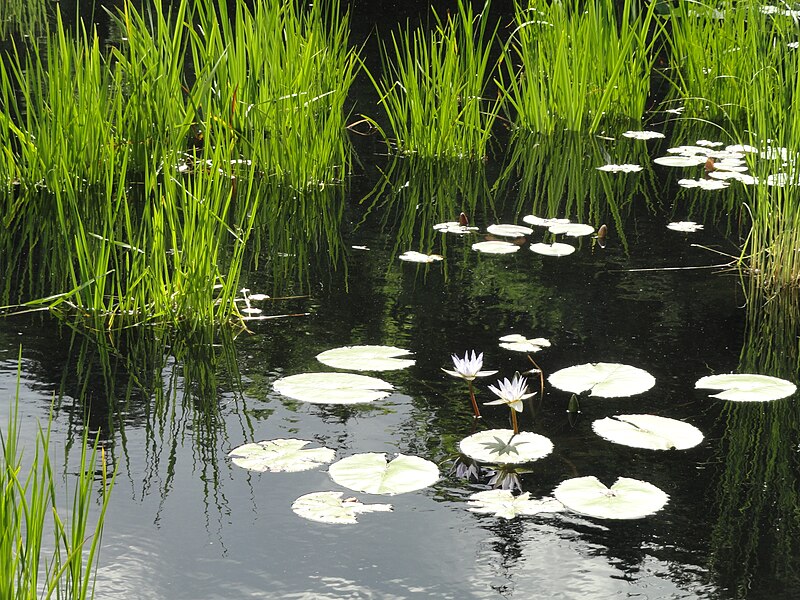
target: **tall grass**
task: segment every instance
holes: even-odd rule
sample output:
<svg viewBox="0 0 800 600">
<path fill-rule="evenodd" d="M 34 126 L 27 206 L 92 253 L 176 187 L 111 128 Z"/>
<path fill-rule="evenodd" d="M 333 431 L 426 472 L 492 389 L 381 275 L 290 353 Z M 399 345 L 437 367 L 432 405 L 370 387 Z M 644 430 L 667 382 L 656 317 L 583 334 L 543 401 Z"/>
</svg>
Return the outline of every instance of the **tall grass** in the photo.
<svg viewBox="0 0 800 600">
<path fill-rule="evenodd" d="M 392 34 L 390 44 L 384 43 L 381 53 L 383 68 L 380 78 L 371 77 L 380 95 L 380 103 L 386 111 L 398 154 L 414 154 L 426 158 L 481 159 L 485 157 L 500 105 L 498 100 L 485 97 L 494 68 L 491 58 L 497 30 L 488 30 L 488 1 L 484 5 L 482 12 L 476 15 L 470 4 L 459 0 L 456 13 L 443 18 L 433 12 L 434 23 L 430 32 L 420 28 L 403 30 Z"/>
<path fill-rule="evenodd" d="M 54 597 L 78 600 L 94 597 L 94 571 L 99 553 L 105 515 L 115 477 L 108 474 L 104 454 L 96 441 L 93 445 L 84 433 L 81 447 L 80 464 L 73 489 L 71 505 L 67 511 L 58 505 L 57 479 L 53 472 L 50 456 L 50 429 L 39 429 L 32 461 L 24 467 L 19 442 L 19 388 L 10 412 L 7 434 L 0 434 L 4 463 L 0 469 L 0 521 L 3 531 L 0 541 L 0 597 L 10 600 L 31 600 Z M 92 508 L 95 503 L 95 475 L 99 468 L 101 499 L 99 513 L 92 518 Z M 47 542 L 48 530 L 54 534 L 53 542 Z M 52 525 L 47 524 L 52 517 Z"/>
<path fill-rule="evenodd" d="M 612 0 L 567 0 L 563 2 L 548 2 L 544 0 L 532 0 L 516 5 L 515 27 L 504 49 L 500 84 L 511 111 L 510 117 L 518 129 L 549 134 L 559 127 L 574 131 L 597 132 L 603 124 L 619 120 L 641 120 L 650 92 L 650 76 L 655 57 L 653 49 L 658 37 L 654 14 L 656 2 L 651 2 L 643 11 L 634 0 L 625 0 L 620 6 Z"/>
<path fill-rule="evenodd" d="M 3 0 L 0 4 L 0 40 L 4 40 L 12 34 L 36 35 L 46 24 L 48 0 Z"/>
</svg>

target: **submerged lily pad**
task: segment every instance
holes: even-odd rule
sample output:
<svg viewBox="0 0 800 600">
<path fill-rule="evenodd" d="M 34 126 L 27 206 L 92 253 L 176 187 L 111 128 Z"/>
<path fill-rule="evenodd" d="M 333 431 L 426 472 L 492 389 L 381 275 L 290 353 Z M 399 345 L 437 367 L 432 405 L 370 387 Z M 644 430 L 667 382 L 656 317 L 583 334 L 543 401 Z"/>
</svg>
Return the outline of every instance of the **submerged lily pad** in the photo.
<svg viewBox="0 0 800 600">
<path fill-rule="evenodd" d="M 396 458 L 388 462 L 385 453 L 361 453 L 344 458 L 330 466 L 329 473 L 332 479 L 338 484 L 353 490 L 369 493 L 390 495 L 399 494 L 425 488 L 438 481 L 440 474 L 436 464 L 420 457 L 398 454 Z"/>
<path fill-rule="evenodd" d="M 407 251 L 400 255 L 399 254 L 399 259 L 406 262 L 429 263 L 441 261 L 445 258 L 441 255 L 435 254 L 426 254 L 415 251 Z"/>
<path fill-rule="evenodd" d="M 542 243 L 535 243 L 530 246 L 531 251 L 541 255 L 558 257 L 570 255 L 575 252 L 575 247 L 568 244 L 560 243 L 554 243 L 550 244 Z"/>
<path fill-rule="evenodd" d="M 659 488 L 647 482 L 620 476 L 610 489 L 593 476 L 587 476 L 570 479 L 561 483 L 553 492 L 556 499 L 569 509 L 580 514 L 603 519 L 637 519 L 657 512 L 667 503 L 669 496 Z"/>
<path fill-rule="evenodd" d="M 319 373 L 307 373 L 289 376 L 276 380 L 273 385 L 274 390 L 285 396 L 306 402 L 322 404 L 350 404 L 371 402 L 389 396 L 393 388 L 391 384 L 380 379 L 351 373 L 339 373 L 321 372 Z"/>
<path fill-rule="evenodd" d="M 480 252 L 494 254 L 507 254 L 516 252 L 519 250 L 519 246 L 509 242 L 494 240 L 489 241 L 485 241 L 472 244 L 472 249 Z"/>
<path fill-rule="evenodd" d="M 544 436 L 530 432 L 521 432 L 515 435 L 512 429 L 493 429 L 476 433 L 461 440 L 459 447 L 462 453 L 481 462 L 496 464 L 521 464 L 538 460 L 551 453 L 553 449 L 552 441 Z"/>
<path fill-rule="evenodd" d="M 489 513 L 502 518 L 511 519 L 519 515 L 533 515 L 543 513 L 563 512 L 566 508 L 555 498 L 530 499 L 530 493 L 526 492 L 514 497 L 512 490 L 500 489 L 477 492 L 469 496 L 469 511 L 477 513 Z"/>
<path fill-rule="evenodd" d="M 514 238 L 529 235 L 534 231 L 531 228 L 512 224 L 494 224 L 487 227 L 487 232 L 493 235 L 504 237 L 509 237 Z"/>
<path fill-rule="evenodd" d="M 595 231 L 594 227 L 586 224 L 574 223 L 570 223 L 568 224 L 556 224 L 549 227 L 549 232 L 555 234 L 563 234 L 572 237 L 577 237 L 589 235 Z"/>
<path fill-rule="evenodd" d="M 776 400 L 793 395 L 797 389 L 794 383 L 775 377 L 756 374 L 722 374 L 703 377 L 694 384 L 697 389 L 723 390 L 717 394 L 712 394 L 712 397 L 727 400 L 749 402 L 762 402 Z"/>
<path fill-rule="evenodd" d="M 363 504 L 354 498 L 341 499 L 343 492 L 325 491 L 306 494 L 296 499 L 292 505 L 292 509 L 297 515 L 310 520 L 324 523 L 339 524 L 357 524 L 357 515 L 370 512 L 392 512 L 392 504 Z"/>
<path fill-rule="evenodd" d="M 404 369 L 415 364 L 414 360 L 396 358 L 410 354 L 408 350 L 390 346 L 372 345 L 355 345 L 342 347 L 325 351 L 317 355 L 317 359 L 324 364 L 334 368 L 362 371 L 379 371 Z"/>
<path fill-rule="evenodd" d="M 660 450 L 685 449 L 694 447 L 703 441 L 703 433 L 693 425 L 673 419 L 654 415 L 642 414 L 625 414 L 593 421 L 592 428 L 598 435 L 612 442 L 633 447 Z"/>
<path fill-rule="evenodd" d="M 548 377 L 548 381 L 555 387 L 561 390 L 577 394 L 591 390 L 591 395 L 608 398 L 631 396 L 648 390 L 654 386 L 655 378 L 642 369 L 623 364 L 599 362 L 583 364 L 559 370 Z"/>
<path fill-rule="evenodd" d="M 228 455 L 237 466 L 250 470 L 262 472 L 299 472 L 313 469 L 331 462 L 335 456 L 335 451 L 327 448 L 302 449 L 312 441 L 289 438 L 276 439 L 244 444 L 232 450 Z"/>
</svg>

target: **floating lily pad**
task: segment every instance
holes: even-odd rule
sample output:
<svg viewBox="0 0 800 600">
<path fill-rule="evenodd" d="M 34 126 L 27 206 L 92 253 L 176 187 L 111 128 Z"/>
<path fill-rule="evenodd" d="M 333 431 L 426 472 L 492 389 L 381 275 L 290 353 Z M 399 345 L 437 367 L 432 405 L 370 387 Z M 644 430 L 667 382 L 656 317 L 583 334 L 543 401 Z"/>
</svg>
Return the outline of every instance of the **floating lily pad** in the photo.
<svg viewBox="0 0 800 600">
<path fill-rule="evenodd" d="M 724 180 L 735 180 L 747 185 L 755 185 L 758 183 L 758 179 L 750 174 L 733 171 L 727 171 L 721 170 L 719 171 L 713 171 L 707 174 L 710 178 Z"/>
<path fill-rule="evenodd" d="M 493 464 L 521 464 L 538 460 L 551 453 L 553 449 L 552 441 L 544 436 L 530 432 L 521 432 L 515 435 L 512 429 L 493 429 L 476 433 L 460 441 L 459 448 L 462 453 L 478 461 Z"/>
<path fill-rule="evenodd" d="M 570 220 L 565 218 L 543 218 L 533 215 L 527 215 L 523 216 L 522 220 L 527 223 L 536 226 L 550 227 L 550 226 L 558 224 L 565 224 L 570 222 Z"/>
<path fill-rule="evenodd" d="M 673 419 L 654 415 L 640 414 L 625 414 L 593 421 L 592 428 L 598 435 L 612 442 L 638 448 L 644 448 L 658 450 L 687 449 L 695 446 L 703 441 L 703 433 L 693 425 Z"/>
<path fill-rule="evenodd" d="M 554 243 L 550 244 L 542 243 L 535 243 L 530 246 L 531 251 L 541 255 L 558 257 L 570 255 L 575 252 L 575 247 L 568 244 L 560 243 Z"/>
<path fill-rule="evenodd" d="M 705 140 L 701 139 L 696 141 L 696 145 L 707 148 L 714 148 L 719 147 L 725 144 L 722 142 Z"/>
<path fill-rule="evenodd" d="M 601 171 L 615 173 L 624 173 L 639 172 L 643 170 L 642 166 L 634 164 L 607 164 L 600 167 L 596 167 L 596 169 Z"/>
<path fill-rule="evenodd" d="M 648 390 L 654 386 L 655 382 L 654 377 L 642 369 L 622 364 L 600 362 L 583 364 L 559 370 L 548 377 L 548 381 L 555 387 L 561 390 L 577 394 L 591 390 L 591 395 L 602 397 L 622 397 L 635 395 Z"/>
<path fill-rule="evenodd" d="M 394 495 L 425 488 L 436 482 L 440 476 L 438 468 L 435 463 L 419 457 L 400 454 L 388 463 L 385 453 L 363 453 L 346 457 L 330 466 L 329 473 L 332 479 L 338 484 L 357 491 L 376 494 Z"/>
<path fill-rule="evenodd" d="M 519 334 L 510 334 L 499 338 L 501 343 L 499 345 L 507 350 L 530 353 L 537 352 L 544 347 L 550 347 L 551 343 L 547 339 L 541 338 L 537 338 L 529 339 Z"/>
<path fill-rule="evenodd" d="M 463 234 L 478 231 L 479 227 L 474 227 L 463 225 L 457 221 L 449 222 L 434 224 L 433 229 L 445 233 Z"/>
<path fill-rule="evenodd" d="M 407 262 L 430 263 L 440 261 L 444 259 L 443 256 L 436 254 L 426 254 L 415 251 L 407 251 L 400 255 L 399 254 L 399 259 Z"/>
<path fill-rule="evenodd" d="M 721 374 L 703 377 L 697 381 L 695 387 L 701 389 L 723 390 L 717 394 L 712 394 L 712 397 L 727 400 L 749 402 L 762 402 L 776 400 L 793 395 L 796 391 L 796 384 L 779 378 L 756 374 Z"/>
<path fill-rule="evenodd" d="M 549 227 L 549 232 L 557 235 L 562 234 L 572 237 L 577 237 L 589 235 L 595 231 L 594 227 L 586 224 L 574 223 L 570 223 L 568 224 L 556 224 Z"/>
<path fill-rule="evenodd" d="M 667 503 L 669 496 L 659 488 L 647 482 L 620 476 L 610 489 L 593 476 L 587 476 L 570 479 L 563 482 L 554 490 L 554 496 L 567 508 L 580 514 L 603 519 L 637 519 L 657 512 Z"/>
<path fill-rule="evenodd" d="M 357 524 L 357 515 L 370 512 L 392 512 L 392 504 L 363 504 L 354 498 L 341 499 L 343 492 L 325 491 L 306 494 L 298 498 L 292 505 L 292 509 L 297 515 L 310 520 L 324 523 L 339 524 Z"/>
<path fill-rule="evenodd" d="M 683 221 L 679 222 L 673 222 L 668 224 L 667 228 L 671 230 L 683 232 L 695 232 L 699 230 L 703 229 L 703 225 L 690 221 L 686 222 Z"/>
<path fill-rule="evenodd" d="M 415 364 L 414 360 L 396 358 L 410 354 L 408 350 L 390 346 L 372 345 L 355 345 L 342 347 L 325 351 L 317 355 L 317 359 L 324 364 L 334 368 L 361 371 L 379 371 L 403 369 Z"/>
<path fill-rule="evenodd" d="M 705 156 L 691 155 L 693 156 L 675 155 L 654 158 L 653 162 L 662 166 L 677 167 L 690 167 L 704 164 L 707 160 Z"/>
<path fill-rule="evenodd" d="M 622 135 L 628 138 L 640 140 L 646 140 L 663 138 L 666 136 L 662 133 L 653 131 L 625 131 Z"/>
<path fill-rule="evenodd" d="M 515 497 L 511 490 L 499 489 L 495 490 L 486 490 L 472 494 L 469 498 L 469 511 L 477 513 L 489 513 L 502 518 L 511 519 L 519 515 L 533 515 L 543 513 L 563 512 L 565 508 L 559 501 L 553 498 L 531 499 L 528 491 Z"/>
<path fill-rule="evenodd" d="M 677 182 L 681 187 L 688 188 L 698 188 L 706 190 L 718 190 L 727 188 L 730 184 L 726 181 L 717 179 L 681 179 Z"/>
<path fill-rule="evenodd" d="M 331 462 L 335 456 L 335 451 L 327 448 L 302 449 L 312 441 L 288 438 L 276 439 L 244 444 L 232 450 L 228 455 L 236 465 L 246 469 L 262 472 L 297 472 L 310 470 Z"/>
<path fill-rule="evenodd" d="M 371 402 L 389 396 L 394 386 L 380 379 L 357 374 L 322 372 L 318 373 L 307 373 L 289 376 L 276 380 L 273 385 L 274 390 L 283 395 L 306 402 L 322 404 L 351 404 Z"/>
<path fill-rule="evenodd" d="M 516 252 L 519 250 L 519 246 L 509 242 L 494 240 L 489 241 L 485 241 L 472 244 L 472 249 L 480 252 L 494 254 L 507 254 Z"/>
<path fill-rule="evenodd" d="M 494 224 L 487 227 L 487 232 L 493 235 L 504 237 L 509 237 L 514 238 L 531 234 L 533 230 L 531 228 L 512 224 Z"/>
</svg>

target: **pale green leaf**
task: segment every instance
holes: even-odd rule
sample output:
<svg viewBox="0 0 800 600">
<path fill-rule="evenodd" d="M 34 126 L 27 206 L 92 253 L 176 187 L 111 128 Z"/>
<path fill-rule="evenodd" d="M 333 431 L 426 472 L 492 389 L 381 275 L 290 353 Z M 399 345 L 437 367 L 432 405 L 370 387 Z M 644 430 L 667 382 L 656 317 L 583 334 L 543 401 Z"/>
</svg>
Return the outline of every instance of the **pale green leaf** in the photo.
<svg viewBox="0 0 800 600">
<path fill-rule="evenodd" d="M 321 372 L 319 373 L 306 373 L 285 377 L 275 381 L 273 385 L 274 390 L 283 395 L 306 402 L 322 404 L 350 404 L 371 402 L 389 396 L 394 386 L 380 379 L 351 373 L 339 373 Z"/>
<path fill-rule="evenodd" d="M 330 466 L 329 473 L 332 479 L 338 484 L 353 490 L 369 493 L 391 495 L 414 491 L 431 485 L 439 479 L 439 470 L 435 463 L 419 457 L 400 454 L 388 463 L 386 453 L 363 453 L 346 457 Z"/>
<path fill-rule="evenodd" d="M 565 507 L 580 514 L 603 519 L 636 519 L 655 513 L 667 503 L 669 496 L 659 488 L 647 482 L 620 476 L 612 487 L 608 488 L 594 476 L 588 476 L 570 479 L 563 482 L 552 493 Z"/>
<path fill-rule="evenodd" d="M 292 505 L 292 509 L 298 516 L 314 521 L 335 524 L 357 524 L 357 515 L 362 513 L 375 512 L 392 512 L 392 504 L 363 504 L 354 498 L 341 499 L 343 492 L 326 491 L 306 494 L 298 498 Z"/>
<path fill-rule="evenodd" d="M 627 365 L 601 362 L 602 363 L 589 363 L 566 368 L 553 373 L 548 377 L 548 381 L 555 387 L 561 390 L 577 394 L 591 390 L 591 395 L 602 397 L 622 397 L 635 395 L 648 390 L 654 386 L 655 380 L 650 374 L 641 369 Z"/>
<path fill-rule="evenodd" d="M 532 515 L 546 513 L 560 512 L 564 510 L 563 504 L 553 498 L 531 499 L 528 491 L 515 497 L 511 490 L 496 489 L 477 492 L 469 496 L 469 510 L 478 513 L 488 513 L 503 518 L 511 519 L 519 515 Z"/>
<path fill-rule="evenodd" d="M 553 444 L 547 437 L 530 432 L 521 432 L 515 435 L 512 429 L 493 429 L 476 433 L 461 440 L 459 448 L 462 453 L 480 462 L 495 464 L 521 464 L 535 461 L 551 453 L 553 449 Z M 497 452 L 499 447 L 505 447 L 505 451 Z"/>
<path fill-rule="evenodd" d="M 297 472 L 310 470 L 331 462 L 335 456 L 335 451 L 327 448 L 302 449 L 312 441 L 287 438 L 269 440 L 244 444 L 232 450 L 228 455 L 236 465 L 246 469 L 262 472 L 268 471 L 277 472 Z"/>
<path fill-rule="evenodd" d="M 775 400 L 794 395 L 797 386 L 791 382 L 774 377 L 756 374 L 721 374 L 704 377 L 697 381 L 695 387 L 701 389 L 723 390 L 717 394 L 712 394 L 712 397 L 733 401 L 760 402 Z"/>
<path fill-rule="evenodd" d="M 399 359 L 398 356 L 405 356 L 411 353 L 407 350 L 391 346 L 371 345 L 357 345 L 337 348 L 325 351 L 317 355 L 317 359 L 324 364 L 334 368 L 361 371 L 379 371 L 403 369 L 413 365 L 416 361 L 408 359 Z"/>
<path fill-rule="evenodd" d="M 612 442 L 634 447 L 660 450 L 685 449 L 694 447 L 703 441 L 703 433 L 693 425 L 673 419 L 654 415 L 642 414 L 626 414 L 597 420 L 593 422 L 592 427 L 595 433 Z"/>
</svg>

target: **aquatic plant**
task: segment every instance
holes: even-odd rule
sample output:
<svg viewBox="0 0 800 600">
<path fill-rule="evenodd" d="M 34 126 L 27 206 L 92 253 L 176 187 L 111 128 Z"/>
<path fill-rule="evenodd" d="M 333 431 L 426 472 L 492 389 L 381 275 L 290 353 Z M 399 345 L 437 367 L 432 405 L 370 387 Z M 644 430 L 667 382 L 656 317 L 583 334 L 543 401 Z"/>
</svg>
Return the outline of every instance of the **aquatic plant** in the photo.
<svg viewBox="0 0 800 600">
<path fill-rule="evenodd" d="M 463 358 L 459 358 L 455 353 L 451 357 L 454 366 L 454 370 L 441 369 L 446 373 L 452 376 L 461 378 L 468 382 L 469 391 L 475 418 L 480 418 L 480 411 L 475 396 L 473 382 L 475 378 L 487 376 L 497 373 L 497 370 L 482 370 L 483 364 L 483 353 L 476 355 L 475 350 L 466 352 Z"/>
<path fill-rule="evenodd" d="M 523 404 L 522 400 L 532 397 L 535 393 L 527 393 L 527 379 L 516 373 L 511 381 L 507 378 L 499 380 L 497 386 L 490 385 L 489 389 L 499 397 L 500 399 L 483 403 L 486 405 L 493 405 L 504 404 L 509 407 L 514 434 L 518 434 L 519 430 L 516 413 L 523 411 Z"/>
<path fill-rule="evenodd" d="M 16 398 L 10 412 L 7 432 L 0 437 L 4 462 L 0 471 L 0 522 L 3 532 L 0 542 L 0 596 L 12 600 L 26 600 L 45 596 L 80 600 L 93 597 L 95 571 L 98 559 L 105 517 L 115 476 L 108 473 L 105 454 L 97 441 L 91 442 L 85 432 L 81 441 L 79 463 L 70 506 L 66 508 L 60 505 L 56 490 L 57 486 L 50 455 L 50 422 L 47 429 L 38 428 L 32 462 L 23 465 L 20 445 L 19 378 Z M 98 484 L 99 477 L 100 506 L 96 515 L 92 515 Z M 49 530 L 55 535 L 52 545 L 44 540 Z M 50 518 L 54 519 L 51 528 L 46 524 Z M 90 515 L 94 520 L 94 526 L 90 526 Z"/>
<path fill-rule="evenodd" d="M 434 22 L 430 34 L 421 28 L 403 30 L 392 34 L 390 44 L 383 43 L 381 55 L 383 68 L 380 77 L 369 74 L 380 95 L 380 102 L 387 114 L 397 152 L 432 158 L 483 159 L 487 154 L 487 149 L 500 106 L 499 100 L 486 98 L 487 87 L 491 79 L 494 66 L 491 60 L 496 32 L 488 30 L 488 0 L 480 13 L 475 14 L 470 3 L 459 0 L 457 12 L 443 19 L 433 11 Z"/>
<path fill-rule="evenodd" d="M 642 11 L 634 1 L 627 0 L 619 7 L 611 0 L 548 2 L 540 0 L 516 3 L 514 29 L 503 51 L 499 85 L 510 110 L 509 118 L 516 128 L 527 131 L 549 133 L 560 128 L 576 131 L 596 132 L 604 125 L 615 121 L 638 122 L 643 116 L 650 91 L 650 76 L 655 57 L 653 49 L 657 39 L 654 14 L 656 3 L 652 2 Z"/>
</svg>

